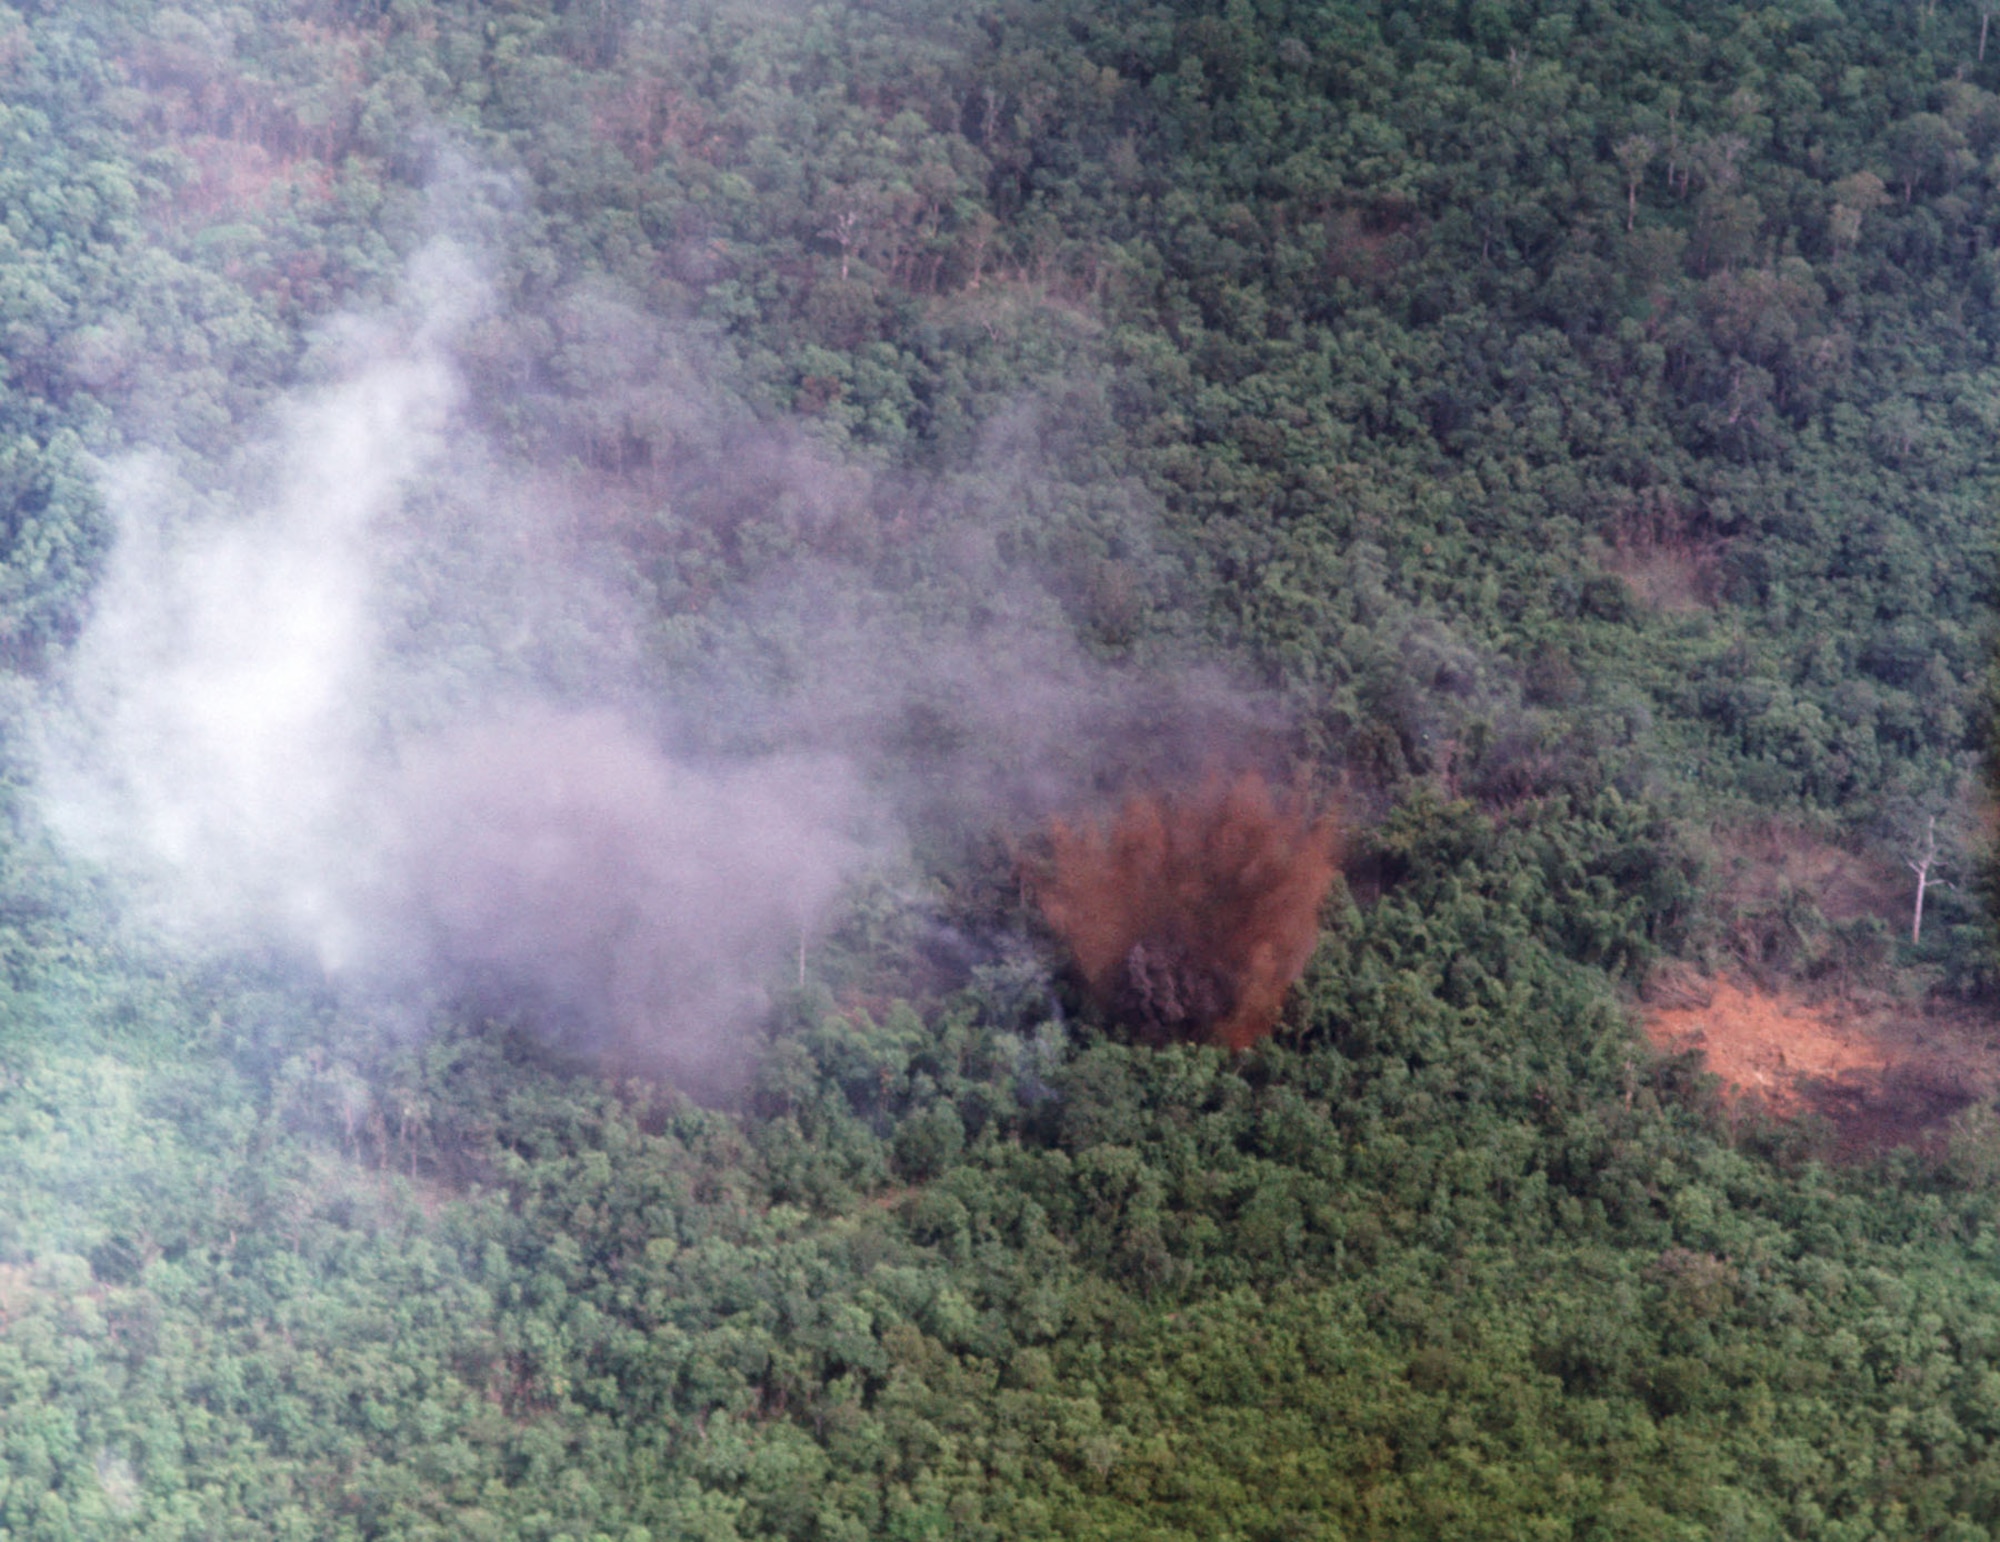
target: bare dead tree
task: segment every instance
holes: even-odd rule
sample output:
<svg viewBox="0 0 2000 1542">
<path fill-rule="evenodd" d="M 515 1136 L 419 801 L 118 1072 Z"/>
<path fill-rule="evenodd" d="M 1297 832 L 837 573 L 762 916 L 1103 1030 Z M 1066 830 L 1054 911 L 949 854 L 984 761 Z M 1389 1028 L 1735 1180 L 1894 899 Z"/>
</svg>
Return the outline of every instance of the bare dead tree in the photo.
<svg viewBox="0 0 2000 1542">
<path fill-rule="evenodd" d="M 860 240 L 860 229 L 863 217 L 862 210 L 854 204 L 850 204 L 836 212 L 828 227 L 821 232 L 822 236 L 833 241 L 839 246 L 841 259 L 840 278 L 845 283 L 849 278 L 851 259 Z"/>
<path fill-rule="evenodd" d="M 1917 880 L 1915 892 L 1911 937 L 1913 945 L 1920 941 L 1924 904 L 1927 888 L 1931 882 L 1930 870 L 1938 855 L 1938 846 L 1935 833 L 1936 817 L 1928 818 L 1924 848 L 1914 857 L 1906 859 L 1906 863 L 1915 874 Z"/>
</svg>

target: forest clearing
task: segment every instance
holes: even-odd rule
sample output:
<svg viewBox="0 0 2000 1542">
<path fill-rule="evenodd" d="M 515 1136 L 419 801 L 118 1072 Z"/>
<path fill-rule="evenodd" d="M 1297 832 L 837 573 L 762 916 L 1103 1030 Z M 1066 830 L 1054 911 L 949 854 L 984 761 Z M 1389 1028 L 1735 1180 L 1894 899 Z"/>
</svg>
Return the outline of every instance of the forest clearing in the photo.
<svg viewBox="0 0 2000 1542">
<path fill-rule="evenodd" d="M 1692 979 L 1675 983 L 1671 1005 L 1651 1004 L 1643 1012 L 1648 1039 L 1660 1054 L 1699 1053 L 1704 1066 L 1721 1080 L 1731 1101 L 1782 1118 L 1816 1116 L 1832 1125 L 1840 1152 L 1854 1159 L 1904 1145 L 1942 1145 L 1951 1115 L 2000 1091 L 2000 1021 L 1984 1011 L 1923 1003 L 1813 998 L 1802 993 L 1728 981 Z"/>
</svg>

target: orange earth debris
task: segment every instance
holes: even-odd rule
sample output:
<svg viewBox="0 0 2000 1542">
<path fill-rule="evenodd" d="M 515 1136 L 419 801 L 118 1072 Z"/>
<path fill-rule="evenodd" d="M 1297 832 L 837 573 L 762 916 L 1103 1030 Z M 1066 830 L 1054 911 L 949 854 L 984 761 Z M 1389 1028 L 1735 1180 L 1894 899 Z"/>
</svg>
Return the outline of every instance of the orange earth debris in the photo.
<svg viewBox="0 0 2000 1542">
<path fill-rule="evenodd" d="M 1172 795 L 1140 790 L 1126 799 L 1109 827 L 1053 821 L 1048 859 L 1028 875 L 1043 916 L 1068 945 L 1090 991 L 1143 1042 L 1206 1041 L 1241 1051 L 1270 1032 L 1317 942 L 1319 909 L 1338 869 L 1336 821 L 1276 792 L 1251 771 L 1231 778 L 1214 775 L 1198 788 Z"/>
<path fill-rule="evenodd" d="M 1831 1122 L 1843 1152 L 1856 1154 L 1937 1140 L 1950 1114 L 2000 1089 L 2000 1053 L 1990 1021 L 1894 1004 L 1817 1003 L 1728 981 L 1705 981 L 1676 990 L 1674 1001 L 1653 1006 L 1644 1020 L 1649 1041 L 1660 1053 L 1700 1052 L 1708 1068 L 1725 1083 L 1731 1103 L 1756 1105 L 1784 1119 L 1812 1113 Z"/>
<path fill-rule="evenodd" d="M 1804 1107 L 1803 1084 L 1835 1080 L 1852 1073 L 1879 1074 L 1895 1059 L 1887 1046 L 1862 1024 L 1842 1021 L 1835 1013 L 1787 997 L 1750 990 L 1731 983 L 1716 982 L 1706 1004 L 1656 1008 L 1647 1016 L 1647 1033 L 1655 1047 L 1668 1054 L 1700 1049 L 1709 1069 L 1739 1093 L 1754 1094 L 1776 1113 L 1795 1113 Z"/>
</svg>

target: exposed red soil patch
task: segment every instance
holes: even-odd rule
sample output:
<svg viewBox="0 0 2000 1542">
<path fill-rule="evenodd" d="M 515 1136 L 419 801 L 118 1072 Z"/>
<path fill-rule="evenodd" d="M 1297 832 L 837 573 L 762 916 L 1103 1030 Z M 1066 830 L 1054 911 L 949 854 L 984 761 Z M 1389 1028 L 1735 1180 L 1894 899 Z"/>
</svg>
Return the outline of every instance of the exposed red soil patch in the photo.
<svg viewBox="0 0 2000 1542">
<path fill-rule="evenodd" d="M 1708 1067 L 1738 1095 L 1754 1095 L 1779 1114 L 1797 1113 L 1804 1107 L 1806 1084 L 1835 1080 L 1850 1074 L 1879 1075 L 1892 1063 L 1888 1047 L 1867 1028 L 1847 1022 L 1803 1002 L 1726 983 L 1714 983 L 1703 1003 L 1654 1009 L 1646 1022 L 1654 1046 L 1669 1053 L 1700 1049 Z"/>
<path fill-rule="evenodd" d="M 1661 1053 L 1699 1052 L 1734 1104 L 1756 1106 L 1783 1119 L 1813 1113 L 1831 1122 L 1843 1153 L 1858 1154 L 1931 1141 L 1952 1113 L 2000 1089 L 2000 1053 L 1991 1021 L 1888 1004 L 1820 1002 L 1725 981 L 1683 980 L 1645 1015 L 1648 1038 Z"/>
</svg>

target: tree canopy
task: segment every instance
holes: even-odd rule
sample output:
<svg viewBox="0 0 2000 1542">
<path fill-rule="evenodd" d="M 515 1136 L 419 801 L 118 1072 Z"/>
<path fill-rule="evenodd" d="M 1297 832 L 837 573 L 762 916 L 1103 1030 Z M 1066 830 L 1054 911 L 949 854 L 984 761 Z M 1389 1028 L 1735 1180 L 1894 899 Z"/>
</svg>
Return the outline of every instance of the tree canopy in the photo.
<svg viewBox="0 0 2000 1542">
<path fill-rule="evenodd" d="M 1823 1120 L 1774 1118 L 1642 1035 L 1642 992 L 1692 973 L 1990 1023 L 1997 989 L 1985 846 L 2000 369 L 2000 51 L 1978 6 L 1567 0 L 1408 5 L 1261 0 L 742 3 L 635 0 L 111 0 L 0 11 L 0 1455 L 0 1539 L 183 1538 L 1817 1538 L 1983 1538 L 2000 1526 L 2000 1136 L 1992 1084 L 1957 1086 L 1912 1146 L 1857 1151 Z M 120 540 L 107 469 L 145 451 L 199 494 L 255 506 L 261 437 L 440 237 L 470 253 L 486 291 L 449 347 L 497 510 L 511 486 L 558 508 L 630 669 L 623 687 L 715 762 L 837 720 L 906 826 L 765 989 L 739 1093 L 710 1106 L 547 1029 L 535 1002 L 475 989 L 359 997 L 278 949 L 180 945 L 134 927 L 118 886 L 51 831 L 36 792 L 42 736 Z M 1240 1053 L 1133 1021 L 1131 954 L 1073 958 L 1021 888 L 1024 854 L 1057 814 L 1073 860 L 1129 782 L 1186 780 L 1215 734 L 1339 804 L 1347 841 L 1271 1036 Z M 518 644 L 512 617 L 432 603 L 487 549 L 469 535 L 418 550 L 398 592 L 439 700 L 486 673 L 559 682 L 596 639 L 574 614 Z M 1876 876 L 1841 888 L 1786 864 L 1809 849 Z M 1902 867 L 1928 850 L 1926 912 L 1914 937 Z M 996 707 L 977 683 L 1042 680 Z"/>
</svg>

